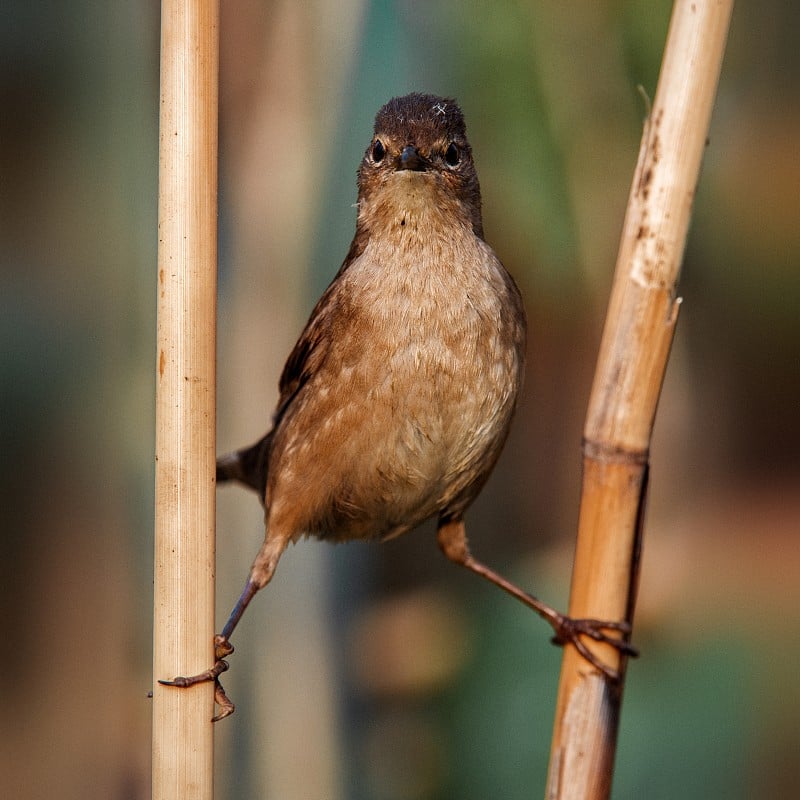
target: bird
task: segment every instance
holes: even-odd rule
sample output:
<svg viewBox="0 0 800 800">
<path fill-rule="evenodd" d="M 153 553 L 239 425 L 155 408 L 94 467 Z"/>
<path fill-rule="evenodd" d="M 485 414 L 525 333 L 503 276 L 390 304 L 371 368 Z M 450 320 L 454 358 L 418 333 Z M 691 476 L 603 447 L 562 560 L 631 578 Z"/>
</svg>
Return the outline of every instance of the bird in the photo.
<svg viewBox="0 0 800 800">
<path fill-rule="evenodd" d="M 287 545 L 306 535 L 329 541 L 392 539 L 433 518 L 437 522 L 437 542 L 447 558 L 499 586 L 543 617 L 553 627 L 557 644 L 572 643 L 596 669 L 613 681 L 618 673 L 598 660 L 581 637 L 604 641 L 630 655 L 635 652 L 625 639 L 627 622 L 572 619 L 543 603 L 473 557 L 466 536 L 464 513 L 485 485 L 507 438 L 524 375 L 527 321 L 520 290 L 484 238 L 480 187 L 462 111 L 454 99 L 414 92 L 388 101 L 377 113 L 373 133 L 359 167 L 356 232 L 342 266 L 316 304 L 283 368 L 271 430 L 257 442 L 217 460 L 217 483 L 235 481 L 257 492 L 265 510 L 265 535 L 242 592 L 222 632 L 215 637 L 215 666 L 199 675 L 160 681 L 163 685 L 184 687 L 213 680 L 219 721 L 235 710 L 218 679 L 227 668 L 231 634 L 255 594 L 268 584 Z"/>
</svg>

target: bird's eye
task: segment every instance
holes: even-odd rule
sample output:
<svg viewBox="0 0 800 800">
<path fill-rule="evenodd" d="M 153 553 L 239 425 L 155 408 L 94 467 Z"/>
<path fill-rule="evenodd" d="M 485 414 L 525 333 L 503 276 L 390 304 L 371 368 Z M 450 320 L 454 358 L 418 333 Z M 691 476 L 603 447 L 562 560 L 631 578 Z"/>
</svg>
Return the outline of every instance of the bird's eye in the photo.
<svg viewBox="0 0 800 800">
<path fill-rule="evenodd" d="M 445 152 L 444 157 L 447 164 L 452 167 L 456 166 L 460 162 L 461 154 L 457 145 L 453 142 L 451 142 Z"/>
<path fill-rule="evenodd" d="M 372 150 L 372 158 L 375 163 L 380 163 L 383 159 L 386 153 L 385 148 L 380 139 L 376 139 L 373 145 Z"/>
</svg>

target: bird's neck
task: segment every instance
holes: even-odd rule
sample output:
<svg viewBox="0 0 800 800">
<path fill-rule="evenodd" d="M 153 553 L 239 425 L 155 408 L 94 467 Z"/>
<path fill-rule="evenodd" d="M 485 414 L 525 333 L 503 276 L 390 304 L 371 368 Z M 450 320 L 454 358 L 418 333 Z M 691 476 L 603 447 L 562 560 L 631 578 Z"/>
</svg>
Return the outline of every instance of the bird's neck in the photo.
<svg viewBox="0 0 800 800">
<path fill-rule="evenodd" d="M 393 175 L 377 190 L 359 199 L 358 228 L 367 241 L 378 241 L 402 251 L 418 252 L 433 248 L 438 250 L 451 244 L 458 246 L 457 240 L 463 238 L 472 239 L 476 234 L 475 225 L 480 226 L 480 210 L 473 209 L 438 183 L 434 176 L 423 172 L 401 171 Z"/>
</svg>

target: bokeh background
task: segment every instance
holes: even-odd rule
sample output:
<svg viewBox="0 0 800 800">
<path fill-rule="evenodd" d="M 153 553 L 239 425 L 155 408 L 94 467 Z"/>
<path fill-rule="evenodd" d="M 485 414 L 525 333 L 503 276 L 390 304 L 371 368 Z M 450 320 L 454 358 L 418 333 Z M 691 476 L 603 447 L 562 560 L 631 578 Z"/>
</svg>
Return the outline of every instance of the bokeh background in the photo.
<svg viewBox="0 0 800 800">
<path fill-rule="evenodd" d="M 578 503 L 581 429 L 645 107 L 637 85 L 653 96 L 670 10 L 666 0 L 427 2 L 245 0 L 222 4 L 219 382 L 219 449 L 253 442 L 268 425 L 281 366 L 317 295 L 337 270 L 353 234 L 356 168 L 378 107 L 393 95 L 417 89 L 456 96 L 464 109 L 483 187 L 486 236 L 523 288 L 531 327 L 527 386 L 508 446 L 495 475 L 467 519 L 475 553 L 548 601 L 565 607 Z M 150 3 L 6 0 L 0 13 L 2 213 L 0 308 L 0 394 L 3 654 L 0 768 L 4 793 L 15 798 L 144 798 L 149 796 L 157 161 L 159 7 Z M 794 798 L 800 781 L 800 423 L 800 107 L 798 103 L 800 6 L 785 0 L 736 7 L 681 283 L 684 302 L 655 432 L 651 490 L 635 638 L 643 656 L 630 667 L 624 703 L 614 798 Z M 543 793 L 559 664 L 547 627 L 524 608 L 441 558 L 430 526 L 384 546 L 298 543 L 237 630 L 234 667 L 225 683 L 239 710 L 217 728 L 217 797 L 292 800 L 426 800 L 541 797 Z M 228 487 L 219 493 L 218 619 L 224 621 L 263 534 L 255 496 Z"/>
</svg>

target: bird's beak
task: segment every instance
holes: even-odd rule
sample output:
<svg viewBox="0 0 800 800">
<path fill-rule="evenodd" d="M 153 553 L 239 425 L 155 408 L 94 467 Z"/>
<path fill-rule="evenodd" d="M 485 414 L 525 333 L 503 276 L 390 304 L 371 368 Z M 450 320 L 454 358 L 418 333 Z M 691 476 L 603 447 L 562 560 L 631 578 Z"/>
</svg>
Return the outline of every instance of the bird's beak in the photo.
<svg viewBox="0 0 800 800">
<path fill-rule="evenodd" d="M 416 147 L 412 145 L 407 145 L 402 150 L 396 164 L 396 170 L 399 171 L 403 170 L 424 171 L 428 168 L 428 163 L 426 159 L 420 155 Z"/>
</svg>

